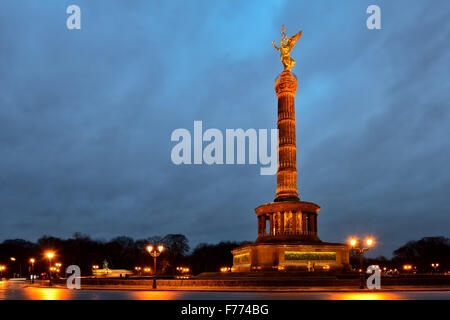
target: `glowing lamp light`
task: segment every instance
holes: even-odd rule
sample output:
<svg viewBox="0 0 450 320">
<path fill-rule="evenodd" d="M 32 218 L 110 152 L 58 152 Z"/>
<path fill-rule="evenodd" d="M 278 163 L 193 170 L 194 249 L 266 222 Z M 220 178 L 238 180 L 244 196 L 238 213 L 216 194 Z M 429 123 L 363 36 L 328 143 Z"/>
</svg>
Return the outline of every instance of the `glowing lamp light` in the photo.
<svg viewBox="0 0 450 320">
<path fill-rule="evenodd" d="M 152 252 L 153 250 L 153 246 L 152 245 L 148 245 L 146 249 L 147 249 L 148 252 Z"/>
<path fill-rule="evenodd" d="M 52 258 L 54 257 L 54 253 L 52 252 L 47 252 L 46 254 L 47 258 L 51 259 Z"/>
<path fill-rule="evenodd" d="M 353 248 L 357 243 L 356 238 L 355 240 L 353 237 L 350 241 L 350 244 Z"/>
<path fill-rule="evenodd" d="M 35 262 L 35 259 L 34 258 L 30 258 L 29 262 L 32 264 L 36 263 Z"/>
<path fill-rule="evenodd" d="M 374 244 L 374 240 L 372 238 L 368 238 L 367 240 L 366 238 L 366 243 L 369 247 L 373 245 Z"/>
<path fill-rule="evenodd" d="M 164 246 L 163 245 L 159 245 L 157 248 L 159 252 L 162 252 L 164 250 Z"/>
</svg>

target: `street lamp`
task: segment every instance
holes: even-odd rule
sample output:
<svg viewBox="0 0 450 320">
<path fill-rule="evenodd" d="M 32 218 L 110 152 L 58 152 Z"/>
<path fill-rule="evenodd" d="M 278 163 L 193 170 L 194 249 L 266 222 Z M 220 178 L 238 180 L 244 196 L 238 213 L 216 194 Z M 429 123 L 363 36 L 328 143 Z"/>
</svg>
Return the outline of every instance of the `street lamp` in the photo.
<svg viewBox="0 0 450 320">
<path fill-rule="evenodd" d="M 363 260 L 364 252 L 368 251 L 374 244 L 374 239 L 369 237 L 364 242 L 359 239 L 353 238 L 349 241 L 351 248 L 351 250 L 355 252 L 359 255 L 360 261 L 360 289 L 364 289 L 364 281 L 363 264 Z M 366 247 L 364 245 L 365 243 Z"/>
<path fill-rule="evenodd" d="M 30 258 L 29 263 L 30 261 L 31 267 L 30 282 L 33 283 L 34 283 L 34 266 L 35 260 L 34 258 Z"/>
<path fill-rule="evenodd" d="M 16 258 L 14 257 L 10 257 L 10 259 L 11 263 L 15 263 L 16 262 Z M 14 271 L 13 274 L 14 279 L 16 276 L 15 270 L 17 270 L 17 268 L 15 267 L 11 269 L 13 270 L 11 271 Z M 19 271 L 18 276 L 20 279 L 21 271 L 21 264 L 19 264 Z"/>
<path fill-rule="evenodd" d="M 49 261 L 49 283 L 51 287 L 52 284 L 52 272 L 51 261 L 54 256 L 54 253 L 50 251 L 46 252 L 46 255 Z"/>
<path fill-rule="evenodd" d="M 60 269 L 62 265 L 61 263 L 55 263 L 55 268 L 57 275 L 58 279 L 59 277 Z"/>
<path fill-rule="evenodd" d="M 136 266 L 135 269 L 137 272 L 140 277 L 141 275 L 141 269 L 143 268 Z"/>
<path fill-rule="evenodd" d="M 164 247 L 163 245 L 159 245 L 155 248 L 154 246 L 150 245 L 149 244 L 146 248 L 149 253 L 154 259 L 154 269 L 153 288 L 156 288 L 156 258 L 161 254 L 164 249 Z"/>
<path fill-rule="evenodd" d="M 6 268 L 4 265 L 0 265 L 0 280 L 2 280 L 3 276 L 3 272 Z"/>
<path fill-rule="evenodd" d="M 437 268 L 439 267 L 439 263 L 432 263 L 431 265 L 435 272 L 436 272 Z"/>
</svg>

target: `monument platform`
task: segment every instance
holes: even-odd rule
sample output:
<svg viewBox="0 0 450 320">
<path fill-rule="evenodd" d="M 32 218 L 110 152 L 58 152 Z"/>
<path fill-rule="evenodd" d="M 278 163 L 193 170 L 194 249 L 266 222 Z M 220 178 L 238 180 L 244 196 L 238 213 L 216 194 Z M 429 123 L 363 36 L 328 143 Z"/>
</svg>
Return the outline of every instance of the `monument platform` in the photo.
<svg viewBox="0 0 450 320">
<path fill-rule="evenodd" d="M 310 242 L 304 241 L 283 241 L 275 239 L 271 242 L 257 242 L 238 247 L 232 251 L 233 257 L 233 272 L 266 271 L 302 271 L 319 272 L 342 271 L 349 269 L 349 249 L 347 244 L 330 243 L 319 241 Z"/>
</svg>

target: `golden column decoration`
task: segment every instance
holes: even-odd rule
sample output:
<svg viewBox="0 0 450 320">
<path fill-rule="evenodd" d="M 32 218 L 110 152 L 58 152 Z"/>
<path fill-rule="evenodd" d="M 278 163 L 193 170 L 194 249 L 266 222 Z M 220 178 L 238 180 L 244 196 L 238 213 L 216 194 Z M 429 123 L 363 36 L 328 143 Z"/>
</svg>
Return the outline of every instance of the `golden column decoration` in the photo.
<svg viewBox="0 0 450 320">
<path fill-rule="evenodd" d="M 290 52 L 301 35 L 302 31 L 288 39 L 283 25 L 282 30 L 281 47 L 277 47 L 273 41 L 273 45 L 280 53 L 280 59 L 284 66 L 284 70 L 276 80 L 275 85 L 275 89 L 278 101 L 278 116 L 277 125 L 279 132 L 278 167 L 277 176 L 277 189 L 275 201 L 299 201 L 297 186 L 296 142 L 295 101 L 295 96 L 297 88 L 297 78 L 290 72 L 295 62 L 290 56 Z"/>
</svg>

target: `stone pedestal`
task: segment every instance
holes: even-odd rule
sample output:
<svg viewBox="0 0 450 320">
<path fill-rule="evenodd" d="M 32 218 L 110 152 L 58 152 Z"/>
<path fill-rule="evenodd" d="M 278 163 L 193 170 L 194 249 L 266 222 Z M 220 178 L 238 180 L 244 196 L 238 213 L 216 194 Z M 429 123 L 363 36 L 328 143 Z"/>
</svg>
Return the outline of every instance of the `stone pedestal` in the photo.
<svg viewBox="0 0 450 320">
<path fill-rule="evenodd" d="M 232 251 L 233 255 L 233 263 L 232 272 L 263 271 L 298 271 L 321 272 L 340 271 L 349 269 L 349 249 L 347 245 L 343 244 L 320 242 L 312 242 L 301 241 L 297 242 L 259 243 L 254 243 L 239 247 Z"/>
</svg>

